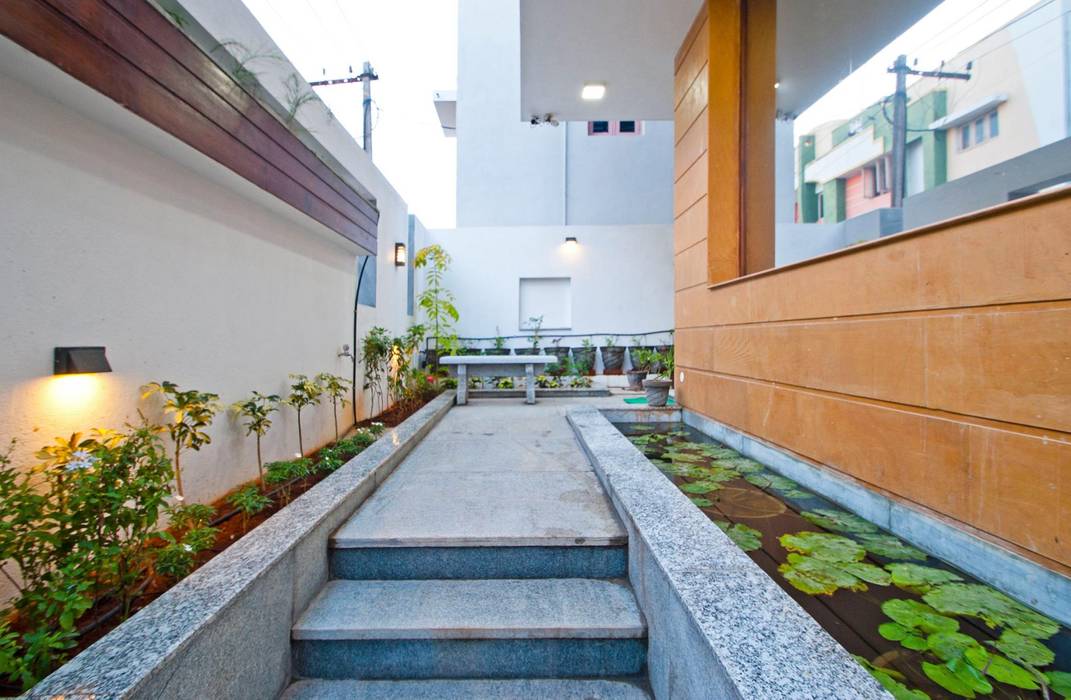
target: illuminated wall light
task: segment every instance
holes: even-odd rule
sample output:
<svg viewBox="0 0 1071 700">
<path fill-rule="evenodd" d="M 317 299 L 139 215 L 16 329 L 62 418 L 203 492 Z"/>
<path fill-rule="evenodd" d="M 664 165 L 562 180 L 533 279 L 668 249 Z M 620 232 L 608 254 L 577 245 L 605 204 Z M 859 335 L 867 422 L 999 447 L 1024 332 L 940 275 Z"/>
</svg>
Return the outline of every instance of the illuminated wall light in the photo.
<svg viewBox="0 0 1071 700">
<path fill-rule="evenodd" d="M 575 249 L 578 245 L 578 239 L 574 236 L 567 236 L 565 239 L 565 245 L 571 249 Z"/>
<path fill-rule="evenodd" d="M 597 101 L 603 99 L 606 92 L 606 87 L 605 83 L 585 83 L 581 92 L 581 98 L 586 101 Z"/>
<path fill-rule="evenodd" d="M 86 346 L 82 347 L 54 347 L 54 361 L 53 374 L 58 375 L 97 373 L 112 371 L 103 346 Z"/>
<path fill-rule="evenodd" d="M 407 251 L 405 243 L 394 243 L 394 262 L 397 267 L 404 267 L 407 263 Z"/>
</svg>

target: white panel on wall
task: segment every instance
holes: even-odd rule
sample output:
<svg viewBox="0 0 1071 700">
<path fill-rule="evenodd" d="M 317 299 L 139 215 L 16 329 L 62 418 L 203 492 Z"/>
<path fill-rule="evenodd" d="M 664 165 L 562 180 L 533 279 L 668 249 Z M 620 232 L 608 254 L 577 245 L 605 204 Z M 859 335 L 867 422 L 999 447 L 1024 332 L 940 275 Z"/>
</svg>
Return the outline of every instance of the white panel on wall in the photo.
<svg viewBox="0 0 1071 700">
<path fill-rule="evenodd" d="M 571 329 L 572 322 L 571 277 L 561 277 L 557 278 L 519 278 L 519 328 L 523 330 L 534 328 L 535 324 L 529 320 L 542 316 L 542 328 L 547 329 Z"/>
</svg>

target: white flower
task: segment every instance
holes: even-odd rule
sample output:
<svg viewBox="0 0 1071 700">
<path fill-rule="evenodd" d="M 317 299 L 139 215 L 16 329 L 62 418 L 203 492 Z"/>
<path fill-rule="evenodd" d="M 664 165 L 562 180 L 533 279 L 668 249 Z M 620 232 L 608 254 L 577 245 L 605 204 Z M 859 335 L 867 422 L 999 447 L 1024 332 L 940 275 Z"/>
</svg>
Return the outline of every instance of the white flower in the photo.
<svg viewBox="0 0 1071 700">
<path fill-rule="evenodd" d="M 64 467 L 66 472 L 73 472 L 92 468 L 99 459 L 85 450 L 78 450 L 71 453 L 71 458 Z"/>
<path fill-rule="evenodd" d="M 183 544 L 182 546 L 185 551 L 188 552 L 193 552 L 193 549 L 191 545 L 187 544 Z"/>
</svg>

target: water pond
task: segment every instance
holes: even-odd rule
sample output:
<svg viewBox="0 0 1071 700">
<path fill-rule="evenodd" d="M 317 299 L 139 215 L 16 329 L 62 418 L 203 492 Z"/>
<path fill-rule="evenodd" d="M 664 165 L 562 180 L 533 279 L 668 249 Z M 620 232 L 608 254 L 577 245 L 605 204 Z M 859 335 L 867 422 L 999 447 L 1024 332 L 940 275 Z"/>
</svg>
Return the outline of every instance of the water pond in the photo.
<svg viewBox="0 0 1071 700">
<path fill-rule="evenodd" d="M 951 698 L 1071 698 L 1071 630 L 806 489 L 685 425 L 627 423 L 616 426 L 683 492 L 773 579 L 779 584 L 898 699 Z"/>
</svg>

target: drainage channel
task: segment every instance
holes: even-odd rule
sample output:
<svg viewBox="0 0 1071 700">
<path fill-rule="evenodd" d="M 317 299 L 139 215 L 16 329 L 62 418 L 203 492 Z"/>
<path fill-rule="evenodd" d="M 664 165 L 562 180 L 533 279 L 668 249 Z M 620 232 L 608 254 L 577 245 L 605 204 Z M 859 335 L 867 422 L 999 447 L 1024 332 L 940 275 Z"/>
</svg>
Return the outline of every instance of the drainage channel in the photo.
<svg viewBox="0 0 1071 700">
<path fill-rule="evenodd" d="M 784 477 L 687 426 L 676 423 L 616 423 L 616 427 L 688 497 L 898 699 L 953 698 L 1071 698 L 1071 630 Z"/>
</svg>

